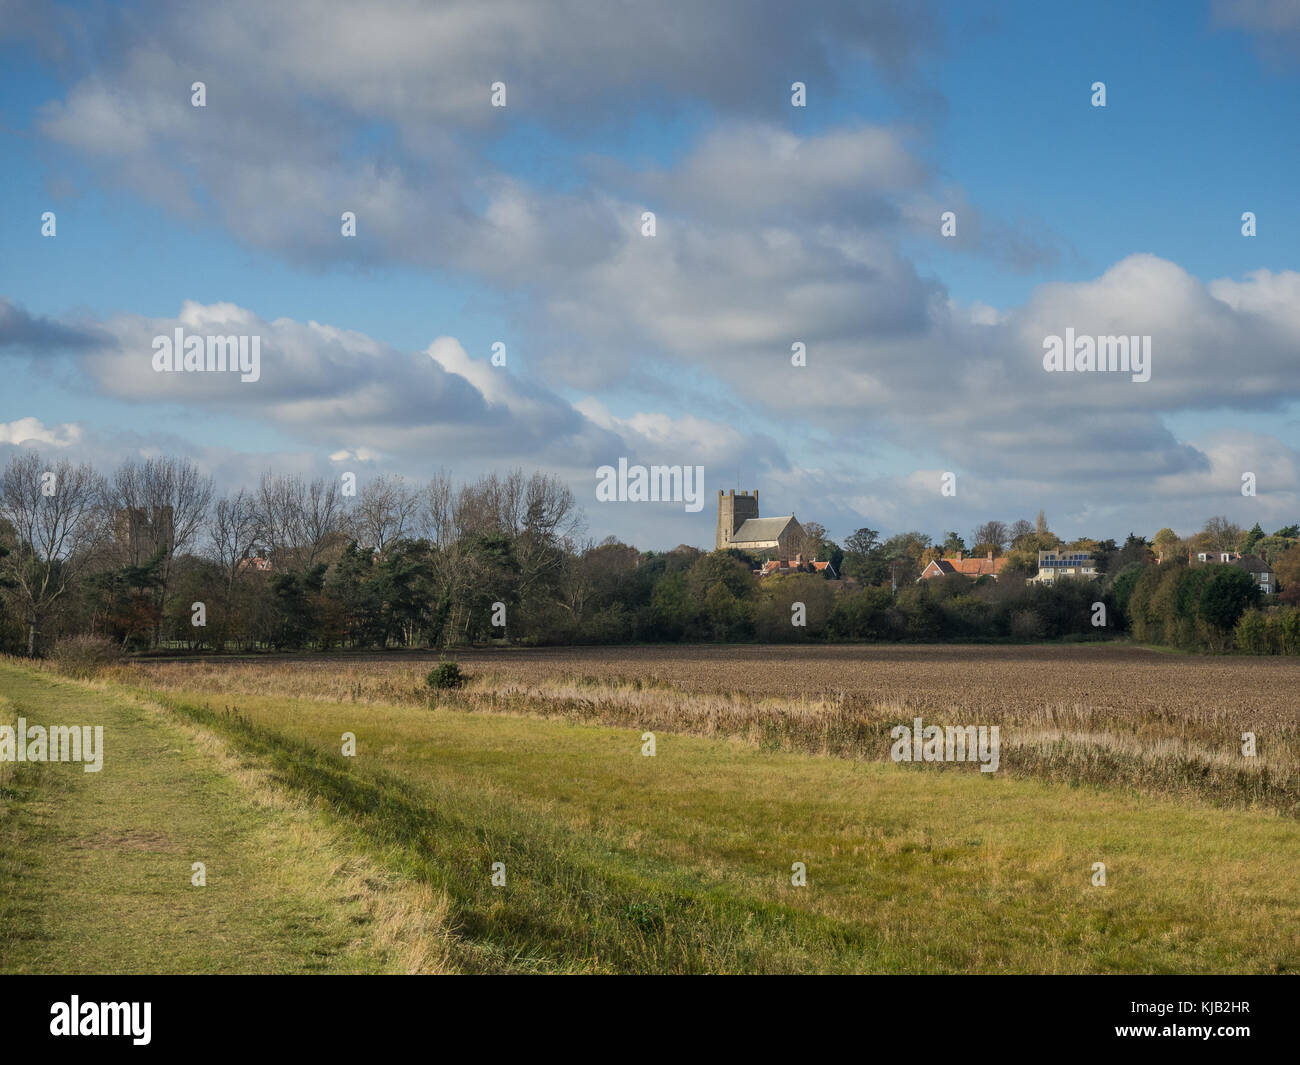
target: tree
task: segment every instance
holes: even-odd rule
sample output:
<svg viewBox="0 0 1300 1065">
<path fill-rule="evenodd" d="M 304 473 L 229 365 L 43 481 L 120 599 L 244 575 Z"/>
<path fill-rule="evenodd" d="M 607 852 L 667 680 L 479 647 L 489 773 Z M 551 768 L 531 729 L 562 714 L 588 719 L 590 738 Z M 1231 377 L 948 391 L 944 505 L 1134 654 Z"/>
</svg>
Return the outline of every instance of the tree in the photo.
<svg viewBox="0 0 1300 1065">
<path fill-rule="evenodd" d="M 1159 530 L 1152 539 L 1152 546 L 1159 557 L 1168 557 L 1177 554 L 1186 555 L 1186 549 L 1178 535 L 1170 528 L 1165 527 Z"/>
<path fill-rule="evenodd" d="M 798 553 L 802 553 L 806 561 L 810 561 L 818 559 L 826 544 L 827 531 L 824 526 L 816 522 L 808 522 L 802 526 L 803 536 L 795 548 Z"/>
<path fill-rule="evenodd" d="M 13 530 L 13 541 L 1 562 L 4 594 L 27 628 L 27 655 L 36 655 L 43 626 L 63 601 L 104 540 L 106 522 L 104 518 L 105 483 L 89 464 L 74 466 L 65 459 L 48 468 L 38 452 L 30 451 L 12 456 L 0 479 L 0 516 Z"/>
<path fill-rule="evenodd" d="M 1104 573 L 1117 575 L 1132 565 L 1144 565 L 1154 561 L 1151 551 L 1144 539 L 1130 531 L 1122 548 L 1107 554 Z"/>
<path fill-rule="evenodd" d="M 972 534 L 972 540 L 975 545 L 974 552 L 981 553 L 982 547 L 985 551 L 990 547 L 997 554 L 1011 542 L 1010 532 L 1004 522 L 993 520 L 979 525 Z"/>
<path fill-rule="evenodd" d="M 1238 550 L 1244 555 L 1249 555 L 1254 553 L 1259 543 L 1265 538 L 1265 533 L 1257 521 L 1252 529 L 1242 537 Z"/>
<path fill-rule="evenodd" d="M 352 537 L 361 548 L 375 552 L 383 556 L 390 544 L 405 537 L 417 519 L 422 500 L 418 491 L 408 487 L 403 477 L 398 475 L 391 478 L 381 476 L 363 485 L 346 523 Z"/>
<path fill-rule="evenodd" d="M 1197 602 L 1197 612 L 1206 625 L 1210 627 L 1221 643 L 1225 642 L 1246 609 L 1259 606 L 1260 590 L 1252 574 L 1234 565 L 1215 566 L 1200 590 Z"/>
<path fill-rule="evenodd" d="M 885 562 L 885 579 L 889 580 L 892 586 L 898 587 L 916 580 L 920 573 L 922 556 L 926 549 L 931 546 L 931 538 L 927 534 L 915 530 L 897 534 L 881 545 L 880 552 Z"/>
<path fill-rule="evenodd" d="M 235 584 L 247 574 L 250 554 L 257 543 L 260 525 L 257 511 L 253 498 L 242 488 L 232 495 L 219 498 L 213 508 L 208 530 L 208 551 L 221 576 L 222 588 L 219 617 L 209 622 L 215 621 L 214 640 L 220 645 L 238 630 L 234 620 Z"/>
<path fill-rule="evenodd" d="M 846 556 L 853 557 L 866 557 L 880 545 L 879 532 L 863 526 L 846 538 L 844 544 Z"/>
<path fill-rule="evenodd" d="M 1296 544 L 1278 556 L 1273 565 L 1275 575 L 1286 602 L 1300 601 L 1300 596 L 1293 594 L 1300 590 L 1300 544 Z"/>
<path fill-rule="evenodd" d="M 1241 527 L 1222 515 L 1208 519 L 1202 532 L 1210 549 L 1217 553 L 1234 552 L 1243 534 Z"/>
<path fill-rule="evenodd" d="M 863 527 L 858 529 L 845 540 L 845 553 L 841 572 L 846 576 L 865 584 L 877 584 L 884 578 L 885 564 L 882 554 L 878 531 L 867 527 Z"/>
<path fill-rule="evenodd" d="M 967 549 L 964 539 L 954 531 L 949 531 L 945 533 L 945 538 L 941 546 L 941 551 L 944 556 L 953 556 L 960 552 L 965 553 Z"/>
<path fill-rule="evenodd" d="M 343 545 L 342 527 L 344 516 L 339 484 L 332 479 L 316 479 L 309 484 L 298 476 L 275 475 L 269 472 L 263 475 L 254 498 L 254 505 L 258 520 L 258 542 L 266 546 L 277 572 L 293 571 L 305 572 L 315 567 L 332 544 L 339 551 Z"/>
<path fill-rule="evenodd" d="M 114 473 L 110 493 L 117 539 L 114 545 L 118 566 L 138 567 L 157 556 L 156 581 L 150 586 L 155 602 L 155 623 L 152 638 L 157 645 L 163 610 L 171 584 L 174 561 L 194 544 L 206 518 L 213 491 L 212 480 L 201 474 L 189 460 L 163 456 L 125 462 Z"/>
<path fill-rule="evenodd" d="M 1019 519 L 1013 523 L 1008 531 L 1011 545 L 1016 546 L 1022 540 L 1035 532 L 1035 526 L 1023 519 Z"/>
</svg>

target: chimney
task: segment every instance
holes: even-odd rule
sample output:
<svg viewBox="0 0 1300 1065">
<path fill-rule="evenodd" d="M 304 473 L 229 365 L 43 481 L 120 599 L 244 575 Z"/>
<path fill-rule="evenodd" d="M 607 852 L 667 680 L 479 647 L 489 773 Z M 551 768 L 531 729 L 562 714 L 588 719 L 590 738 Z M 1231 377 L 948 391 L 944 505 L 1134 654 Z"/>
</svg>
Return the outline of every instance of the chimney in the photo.
<svg viewBox="0 0 1300 1065">
<path fill-rule="evenodd" d="M 956 554 L 956 561 L 962 561 L 964 555 L 964 551 L 958 550 Z"/>
<path fill-rule="evenodd" d="M 992 550 L 989 550 L 987 554 L 987 560 L 993 560 L 994 554 Z"/>
</svg>

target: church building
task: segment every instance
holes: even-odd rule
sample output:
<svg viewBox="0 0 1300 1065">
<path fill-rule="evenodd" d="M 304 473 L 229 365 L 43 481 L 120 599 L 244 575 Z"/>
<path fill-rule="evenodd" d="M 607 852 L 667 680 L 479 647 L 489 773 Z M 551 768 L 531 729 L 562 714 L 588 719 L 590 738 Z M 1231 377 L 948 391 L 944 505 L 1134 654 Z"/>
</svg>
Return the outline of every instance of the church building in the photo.
<svg viewBox="0 0 1300 1065">
<path fill-rule="evenodd" d="M 716 550 L 737 549 L 756 555 L 768 555 L 776 559 L 793 559 L 804 547 L 804 533 L 794 515 L 764 518 L 759 516 L 758 491 L 737 493 L 733 490 L 726 494 L 719 489 Z"/>
</svg>

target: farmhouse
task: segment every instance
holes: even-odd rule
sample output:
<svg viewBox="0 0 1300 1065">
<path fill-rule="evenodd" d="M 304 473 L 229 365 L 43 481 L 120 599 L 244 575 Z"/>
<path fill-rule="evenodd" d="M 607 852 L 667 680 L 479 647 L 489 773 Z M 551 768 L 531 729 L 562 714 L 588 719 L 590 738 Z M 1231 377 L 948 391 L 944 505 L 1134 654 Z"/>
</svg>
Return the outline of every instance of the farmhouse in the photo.
<svg viewBox="0 0 1300 1065">
<path fill-rule="evenodd" d="M 964 552 L 958 552 L 954 555 L 931 561 L 922 572 L 918 580 L 928 580 L 952 574 L 960 574 L 974 579 L 986 575 L 997 578 L 1006 561 L 1005 558 L 995 558 L 990 550 L 985 557 L 966 556 Z"/>
</svg>

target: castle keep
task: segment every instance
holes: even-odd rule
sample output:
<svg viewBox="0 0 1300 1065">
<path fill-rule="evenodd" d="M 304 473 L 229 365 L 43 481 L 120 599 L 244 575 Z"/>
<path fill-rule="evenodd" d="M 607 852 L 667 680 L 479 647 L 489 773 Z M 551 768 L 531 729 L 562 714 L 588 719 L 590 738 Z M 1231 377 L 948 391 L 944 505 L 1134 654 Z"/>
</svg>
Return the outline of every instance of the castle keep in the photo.
<svg viewBox="0 0 1300 1065">
<path fill-rule="evenodd" d="M 804 537 L 803 530 L 793 515 L 765 518 L 759 516 L 758 492 L 725 493 L 719 489 L 716 550 L 736 549 L 780 559 L 791 559 L 802 547 Z"/>
</svg>

